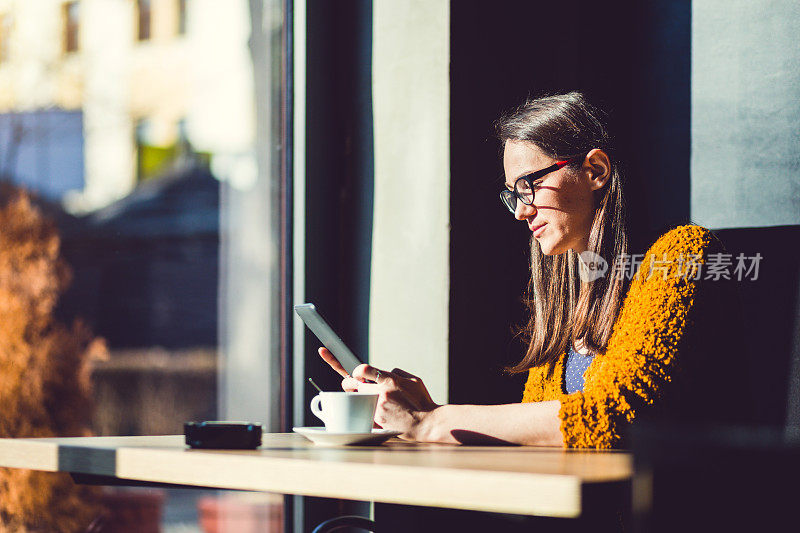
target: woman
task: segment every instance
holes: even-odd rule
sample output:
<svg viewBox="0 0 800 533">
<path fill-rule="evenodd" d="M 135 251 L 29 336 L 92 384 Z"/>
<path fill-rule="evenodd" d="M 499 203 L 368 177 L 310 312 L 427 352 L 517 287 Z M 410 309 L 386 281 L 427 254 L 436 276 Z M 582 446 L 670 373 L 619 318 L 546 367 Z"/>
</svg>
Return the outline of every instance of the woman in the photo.
<svg viewBox="0 0 800 533">
<path fill-rule="evenodd" d="M 343 376 L 343 390 L 380 393 L 375 420 L 382 427 L 403 431 L 402 438 L 432 442 L 502 442 L 532 445 L 608 448 L 621 445 L 625 426 L 638 415 L 663 412 L 690 419 L 695 393 L 686 386 L 707 375 L 693 354 L 709 350 L 708 336 L 694 334 L 699 329 L 707 333 L 710 326 L 698 323 L 719 300 L 698 271 L 709 254 L 723 249 L 709 230 L 691 225 L 678 227 L 657 239 L 636 269 L 636 258 L 629 257 L 621 179 L 611 154 L 610 139 L 598 111 L 578 92 L 531 100 L 497 121 L 497 132 L 502 145 L 506 187 L 500 198 L 517 220 L 524 221 L 531 230 L 531 278 L 527 302 L 531 316 L 527 326 L 528 348 L 522 360 L 508 371 L 529 373 L 521 403 L 502 405 L 438 405 L 432 401 L 421 379 L 398 368 L 388 372 L 363 364 L 349 376 L 324 347 L 319 354 Z"/>
</svg>

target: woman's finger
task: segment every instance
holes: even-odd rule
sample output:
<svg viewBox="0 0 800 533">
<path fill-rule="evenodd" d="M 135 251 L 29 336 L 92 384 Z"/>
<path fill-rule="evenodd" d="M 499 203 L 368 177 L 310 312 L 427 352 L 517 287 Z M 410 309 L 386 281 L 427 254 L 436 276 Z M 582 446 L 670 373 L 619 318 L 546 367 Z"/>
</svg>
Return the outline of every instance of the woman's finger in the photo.
<svg viewBox="0 0 800 533">
<path fill-rule="evenodd" d="M 342 380 L 342 389 L 347 392 L 357 392 L 360 384 L 362 383 L 356 379 L 351 377 L 347 377 Z"/>
<path fill-rule="evenodd" d="M 342 389 L 348 392 L 357 392 L 380 393 L 380 391 L 377 384 L 363 382 L 353 377 L 348 377 L 342 380 Z"/>
<path fill-rule="evenodd" d="M 358 379 L 369 380 L 375 383 L 380 384 L 384 382 L 389 378 L 395 377 L 389 372 L 384 370 L 380 370 L 367 364 L 362 364 L 355 368 L 352 376 Z"/>
<path fill-rule="evenodd" d="M 408 379 L 412 379 L 419 380 L 418 376 L 412 374 L 403 370 L 398 368 L 395 368 L 390 372 L 404 378 Z"/>
<path fill-rule="evenodd" d="M 380 394 L 382 391 L 381 387 L 377 384 L 360 382 L 358 384 L 357 391 L 361 393 L 365 393 Z"/>
<path fill-rule="evenodd" d="M 322 359 L 329 365 L 338 373 L 345 378 L 349 377 L 350 375 L 344 368 L 340 362 L 336 358 L 328 349 L 324 347 L 319 347 L 318 352 Z"/>
</svg>

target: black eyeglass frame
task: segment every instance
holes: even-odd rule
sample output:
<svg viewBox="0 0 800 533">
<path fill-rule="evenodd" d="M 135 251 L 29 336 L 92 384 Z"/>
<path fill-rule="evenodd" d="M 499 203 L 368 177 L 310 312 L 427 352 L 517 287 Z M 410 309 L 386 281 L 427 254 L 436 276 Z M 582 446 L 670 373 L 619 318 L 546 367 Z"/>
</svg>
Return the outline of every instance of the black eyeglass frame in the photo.
<svg viewBox="0 0 800 533">
<path fill-rule="evenodd" d="M 516 179 L 512 190 L 505 188 L 500 191 L 501 202 L 508 208 L 511 213 L 515 213 L 517 199 L 526 205 L 532 205 L 534 201 L 536 189 L 534 186 L 535 181 L 550 173 L 560 169 L 583 156 L 577 156 L 565 160 L 559 161 L 548 167 L 532 173 L 524 175 Z M 526 202 L 517 190 L 517 185 L 523 180 L 527 182 L 532 192 L 531 198 L 531 202 Z"/>
</svg>

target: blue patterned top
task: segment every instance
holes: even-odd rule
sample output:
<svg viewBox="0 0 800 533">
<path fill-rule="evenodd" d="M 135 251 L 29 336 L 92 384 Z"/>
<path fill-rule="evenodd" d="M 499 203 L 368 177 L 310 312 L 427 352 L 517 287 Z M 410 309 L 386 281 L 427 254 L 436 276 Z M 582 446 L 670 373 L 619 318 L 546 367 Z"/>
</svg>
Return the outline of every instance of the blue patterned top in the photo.
<svg viewBox="0 0 800 533">
<path fill-rule="evenodd" d="M 570 346 L 565 367 L 565 389 L 568 394 L 576 392 L 583 391 L 584 383 L 584 373 L 594 358 L 594 355 L 582 355 L 577 352 Z"/>
</svg>

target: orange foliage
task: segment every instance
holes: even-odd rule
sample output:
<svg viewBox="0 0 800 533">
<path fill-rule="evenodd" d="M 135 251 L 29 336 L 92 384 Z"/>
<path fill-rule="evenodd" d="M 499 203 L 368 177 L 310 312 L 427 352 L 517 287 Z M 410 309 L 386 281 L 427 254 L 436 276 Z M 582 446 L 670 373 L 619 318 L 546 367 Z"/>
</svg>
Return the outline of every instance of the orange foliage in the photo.
<svg viewBox="0 0 800 533">
<path fill-rule="evenodd" d="M 60 242 L 55 225 L 44 216 L 25 193 L 5 185 L 0 193 L 0 437 L 88 436 L 91 415 L 89 361 L 92 357 L 103 357 L 107 351 L 101 339 L 93 339 L 89 329 L 79 322 L 67 327 L 52 318 L 59 297 L 70 281 L 70 271 L 59 255 Z M 98 511 L 95 490 L 76 486 L 67 475 L 12 469 L 0 469 L 0 529 L 6 531 L 83 531 Z"/>
</svg>

